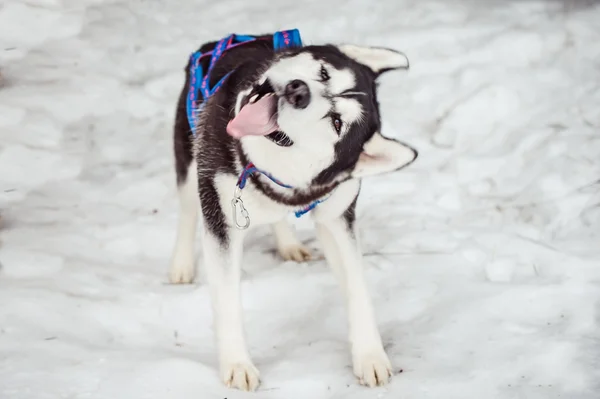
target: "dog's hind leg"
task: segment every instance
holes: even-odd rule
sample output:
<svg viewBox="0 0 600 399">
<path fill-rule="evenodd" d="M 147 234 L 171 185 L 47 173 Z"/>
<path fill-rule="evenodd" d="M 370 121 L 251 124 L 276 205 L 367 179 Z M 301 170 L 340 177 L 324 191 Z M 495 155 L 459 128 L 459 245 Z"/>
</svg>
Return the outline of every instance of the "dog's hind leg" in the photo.
<svg viewBox="0 0 600 399">
<path fill-rule="evenodd" d="M 337 276 L 346 296 L 348 309 L 349 333 L 353 363 L 353 369 L 361 384 L 371 387 L 387 383 L 391 374 L 391 364 L 384 350 L 378 329 L 372 303 L 363 274 L 362 257 L 359 247 L 354 224 L 354 212 L 355 202 L 343 215 L 333 219 L 317 220 L 317 234 L 322 244 L 325 256 Z"/>
<path fill-rule="evenodd" d="M 178 172 L 178 180 L 177 185 L 180 208 L 176 240 L 169 269 L 169 281 L 172 283 L 189 283 L 193 282 L 195 274 L 195 249 L 194 242 L 196 238 L 196 233 L 199 208 L 200 204 L 198 190 L 198 182 L 196 162 L 192 160 L 187 167 L 187 171 L 183 174 Z"/>
<path fill-rule="evenodd" d="M 297 237 L 291 225 L 285 220 L 283 220 L 272 225 L 273 232 L 275 236 L 278 252 L 284 260 L 293 260 L 297 262 L 303 262 L 311 259 L 311 253 L 310 249 L 303 245 Z"/>
</svg>

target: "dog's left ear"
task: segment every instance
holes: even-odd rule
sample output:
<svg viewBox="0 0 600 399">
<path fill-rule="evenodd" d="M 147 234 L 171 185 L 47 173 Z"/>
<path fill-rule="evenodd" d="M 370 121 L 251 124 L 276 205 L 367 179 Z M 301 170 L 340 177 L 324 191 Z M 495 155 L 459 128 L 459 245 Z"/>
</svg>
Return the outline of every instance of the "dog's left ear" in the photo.
<svg viewBox="0 0 600 399">
<path fill-rule="evenodd" d="M 384 137 L 377 131 L 370 140 L 364 145 L 358 161 L 351 173 L 351 178 L 359 178 L 386 173 L 398 170 L 410 164 L 417 158 L 418 154 L 416 150 L 405 144 L 395 140 Z"/>
<path fill-rule="evenodd" d="M 358 62 L 368 67 L 378 75 L 388 71 L 400 69 L 409 69 L 409 61 L 406 55 L 401 52 L 385 48 L 360 46 L 349 44 L 339 45 L 338 47 L 344 54 Z"/>
</svg>

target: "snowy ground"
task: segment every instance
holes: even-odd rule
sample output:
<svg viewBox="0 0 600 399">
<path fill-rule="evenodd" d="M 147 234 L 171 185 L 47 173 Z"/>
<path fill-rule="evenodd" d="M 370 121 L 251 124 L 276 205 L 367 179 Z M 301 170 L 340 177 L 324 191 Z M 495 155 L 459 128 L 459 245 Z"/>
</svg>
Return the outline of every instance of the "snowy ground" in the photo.
<svg viewBox="0 0 600 399">
<path fill-rule="evenodd" d="M 419 161 L 397 175 L 368 179 L 358 206 L 368 274 L 385 343 L 398 373 L 389 386 L 372 391 L 357 385 L 351 372 L 344 303 L 332 274 L 321 260 L 301 265 L 279 261 L 268 230 L 259 231 L 248 240 L 243 291 L 250 348 L 264 382 L 254 398 L 459 398 L 464 399 L 547 398 L 592 399 L 600 396 L 600 24 L 600 4 L 589 1 L 496 1 L 279 1 L 267 7 L 267 0 L 240 1 L 8 0 L 0 1 L 0 241 L 0 399 L 91 398 L 236 398 L 248 395 L 224 389 L 218 379 L 209 300 L 202 278 L 195 286 L 166 285 L 166 273 L 175 233 L 176 210 L 170 136 L 175 103 L 188 54 L 201 42 L 231 33 L 257 33 L 298 26 L 307 42 L 349 41 L 394 47 L 405 51 L 411 59 L 411 72 L 386 75 L 380 89 L 386 134 L 402 138 L 419 149 Z M 296 224 L 303 239 L 315 245 L 309 220 Z"/>
</svg>

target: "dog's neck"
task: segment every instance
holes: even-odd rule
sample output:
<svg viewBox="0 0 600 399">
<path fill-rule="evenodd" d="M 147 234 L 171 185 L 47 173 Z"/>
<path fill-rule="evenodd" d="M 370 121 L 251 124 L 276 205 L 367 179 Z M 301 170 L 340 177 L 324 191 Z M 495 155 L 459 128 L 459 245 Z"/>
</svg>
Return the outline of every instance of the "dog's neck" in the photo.
<svg viewBox="0 0 600 399">
<path fill-rule="evenodd" d="M 290 185 L 285 181 L 275 182 L 278 178 L 276 171 L 265 170 L 258 173 L 251 173 L 246 177 L 248 181 L 264 195 L 277 202 L 283 204 L 293 207 L 303 207 L 311 204 L 327 196 L 340 184 L 340 180 L 337 179 L 325 184 L 318 184 L 310 183 L 307 185 L 297 187 Z M 243 168 L 252 163 L 252 159 L 243 151 L 241 143 L 237 142 L 236 149 L 240 163 Z M 263 172 L 277 179 L 263 176 Z"/>
</svg>

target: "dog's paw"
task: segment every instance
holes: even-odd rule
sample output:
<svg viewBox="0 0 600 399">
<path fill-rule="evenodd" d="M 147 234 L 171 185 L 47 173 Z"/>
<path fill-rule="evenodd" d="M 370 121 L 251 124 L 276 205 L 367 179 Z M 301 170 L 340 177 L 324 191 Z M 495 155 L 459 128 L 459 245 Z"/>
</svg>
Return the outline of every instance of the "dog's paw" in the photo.
<svg viewBox="0 0 600 399">
<path fill-rule="evenodd" d="M 255 366 L 250 361 L 244 362 L 230 363 L 223 366 L 222 371 L 223 381 L 227 387 L 237 389 L 244 391 L 255 391 L 258 387 L 260 383 L 259 373 Z"/>
<path fill-rule="evenodd" d="M 312 256 L 310 249 L 300 244 L 294 244 L 292 245 L 282 246 L 278 248 L 279 253 L 282 258 L 287 261 L 291 261 L 292 260 L 298 262 L 302 262 L 310 260 Z"/>
<path fill-rule="evenodd" d="M 169 282 L 173 284 L 188 284 L 194 282 L 195 273 L 194 260 L 190 257 L 181 257 L 175 256 L 172 261 L 169 268 Z"/>
<path fill-rule="evenodd" d="M 364 352 L 360 355 L 354 357 L 354 373 L 359 380 L 360 384 L 370 387 L 374 387 L 387 384 L 392 374 L 392 368 L 388 357 L 383 349 L 370 352 Z"/>
</svg>

